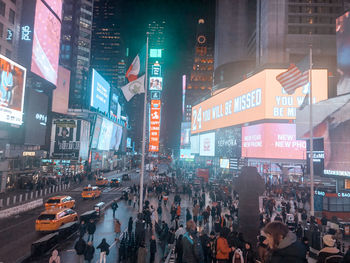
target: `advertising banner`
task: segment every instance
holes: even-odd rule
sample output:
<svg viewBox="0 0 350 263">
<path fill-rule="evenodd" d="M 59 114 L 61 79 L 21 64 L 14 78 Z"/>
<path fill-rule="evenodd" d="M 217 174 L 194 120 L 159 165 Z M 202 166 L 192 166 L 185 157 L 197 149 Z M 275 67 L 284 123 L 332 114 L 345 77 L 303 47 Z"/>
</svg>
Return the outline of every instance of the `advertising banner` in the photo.
<svg viewBox="0 0 350 263">
<path fill-rule="evenodd" d="M 120 146 L 121 141 L 123 133 L 123 128 L 121 126 L 114 123 L 113 124 L 113 130 L 111 139 L 110 144 L 110 149 L 116 151 L 118 151 Z"/>
<path fill-rule="evenodd" d="M 190 146 L 191 123 L 189 122 L 182 122 L 181 125 L 181 138 L 180 147 L 183 148 L 189 148 Z"/>
<path fill-rule="evenodd" d="M 110 86 L 108 82 L 94 69 L 92 71 L 92 84 L 91 91 L 90 106 L 94 108 L 99 110 L 99 111 L 108 113 L 109 111 L 109 106 Z"/>
<path fill-rule="evenodd" d="M 97 116 L 94 127 L 94 130 L 92 136 L 91 148 L 94 149 L 96 149 L 98 144 L 99 138 L 100 133 L 102 124 L 102 118 Z"/>
<path fill-rule="evenodd" d="M 126 147 L 130 149 L 132 148 L 132 141 L 130 137 L 127 137 L 127 143 Z"/>
<path fill-rule="evenodd" d="M 199 135 L 194 135 L 190 137 L 191 149 L 191 153 L 194 154 L 199 154 L 199 147 L 200 149 L 199 145 L 200 145 L 199 139 Z"/>
<path fill-rule="evenodd" d="M 242 127 L 242 157 L 257 158 L 284 159 L 306 160 L 306 141 L 302 140 L 296 140 L 296 128 L 295 124 L 273 123 L 265 123 L 246 127 Z"/>
<path fill-rule="evenodd" d="M 42 1 L 38 0 L 36 4 L 34 26 L 34 31 L 32 55 L 31 71 L 55 85 L 57 84 L 58 67 L 60 46 L 61 28 L 61 22 Z M 52 4 L 50 6 L 60 17 L 62 6 L 62 1 L 48 1 Z"/>
<path fill-rule="evenodd" d="M 52 157 L 63 158 L 78 158 L 79 156 L 80 147 L 81 125 L 81 120 L 63 119 L 53 119 L 52 130 L 51 138 L 55 138 L 51 143 L 51 153 Z"/>
<path fill-rule="evenodd" d="M 180 149 L 180 159 L 194 159 L 195 156 L 191 154 L 191 149 Z"/>
<path fill-rule="evenodd" d="M 307 86 L 302 88 L 297 89 L 295 93 L 291 95 L 286 94 L 280 83 L 276 80 L 276 76 L 286 70 L 283 69 L 266 69 L 245 80 L 197 105 L 192 107 L 192 121 L 191 132 L 192 134 L 240 124 L 250 122 L 267 119 L 295 119 L 296 115 L 296 110 L 303 102 L 306 95 L 309 91 Z M 318 88 L 313 90 L 313 103 L 327 99 L 328 93 L 328 77 L 327 70 L 312 70 L 313 86 Z"/>
<path fill-rule="evenodd" d="M 230 160 L 228 159 L 220 159 L 220 168 L 227 169 L 231 168 L 230 167 Z"/>
<path fill-rule="evenodd" d="M 71 71 L 61 66 L 59 66 L 58 69 L 58 76 L 56 88 L 53 92 L 52 107 L 52 111 L 55 112 L 59 113 L 66 114 L 68 109 L 69 92 L 70 86 L 70 79 Z"/>
<path fill-rule="evenodd" d="M 159 100 L 151 100 L 150 117 L 150 127 L 149 146 L 149 152 L 158 152 L 159 150 L 159 137 L 160 127 L 161 101 Z"/>
<path fill-rule="evenodd" d="M 25 106 L 26 111 L 24 123 L 25 131 L 25 144 L 34 145 L 38 145 L 40 146 L 45 144 L 46 132 L 47 125 L 48 103 L 48 96 L 44 93 L 31 89 L 27 89 L 26 94 L 26 108 Z"/>
<path fill-rule="evenodd" d="M 110 147 L 111 137 L 112 139 L 113 126 L 113 122 L 110 121 L 104 118 L 103 119 L 100 132 L 97 148 L 98 150 L 109 151 Z"/>
<path fill-rule="evenodd" d="M 161 77 L 150 77 L 150 86 L 149 90 L 162 91 L 163 83 L 163 78 Z"/>
<path fill-rule="evenodd" d="M 25 90 L 26 82 L 26 69 L 18 64 L 7 58 L 1 55 L 0 56 L 0 74 L 1 78 L 0 89 L 0 122 L 5 122 L 7 123 L 21 125 L 23 120 L 23 107 Z"/>
<path fill-rule="evenodd" d="M 211 132 L 213 133 L 201 134 L 200 137 L 200 156 L 215 156 L 215 132 Z"/>
<path fill-rule="evenodd" d="M 323 140 L 322 138 L 318 138 L 313 140 L 313 160 L 314 174 L 317 175 L 323 175 L 324 169 L 324 145 Z M 310 140 L 307 140 L 307 174 L 310 174 Z"/>
<path fill-rule="evenodd" d="M 45 1 L 52 10 L 59 18 L 60 19 L 61 19 L 62 13 L 62 8 L 63 0 L 45 0 Z"/>
<path fill-rule="evenodd" d="M 241 128 L 239 127 L 229 127 L 231 128 L 226 128 L 217 130 L 216 133 L 216 148 L 215 146 L 216 153 L 215 155 L 219 157 L 226 157 L 231 158 L 229 157 L 235 158 L 233 157 L 240 158 L 241 156 Z"/>
<path fill-rule="evenodd" d="M 90 122 L 82 120 L 81 121 L 81 129 L 80 142 L 80 146 L 79 157 L 83 159 L 81 160 L 88 160 L 89 148 L 90 130 Z"/>
</svg>

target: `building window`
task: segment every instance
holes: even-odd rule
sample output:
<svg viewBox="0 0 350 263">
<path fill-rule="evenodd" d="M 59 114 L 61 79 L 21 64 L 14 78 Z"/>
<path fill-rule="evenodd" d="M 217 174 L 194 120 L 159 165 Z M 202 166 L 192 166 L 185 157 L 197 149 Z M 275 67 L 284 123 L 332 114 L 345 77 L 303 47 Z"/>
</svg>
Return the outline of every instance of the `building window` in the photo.
<svg viewBox="0 0 350 263">
<path fill-rule="evenodd" d="M 3 34 L 4 26 L 1 22 L 0 24 L 0 38 L 3 38 Z"/>
<path fill-rule="evenodd" d="M 15 11 L 11 9 L 9 9 L 9 22 L 13 24 L 15 23 Z"/>
<path fill-rule="evenodd" d="M 7 56 L 5 57 L 11 58 L 12 52 L 10 50 L 6 49 L 5 55 Z"/>
<path fill-rule="evenodd" d="M 5 16 L 6 4 L 1 0 L 0 1 L 0 15 Z"/>
</svg>

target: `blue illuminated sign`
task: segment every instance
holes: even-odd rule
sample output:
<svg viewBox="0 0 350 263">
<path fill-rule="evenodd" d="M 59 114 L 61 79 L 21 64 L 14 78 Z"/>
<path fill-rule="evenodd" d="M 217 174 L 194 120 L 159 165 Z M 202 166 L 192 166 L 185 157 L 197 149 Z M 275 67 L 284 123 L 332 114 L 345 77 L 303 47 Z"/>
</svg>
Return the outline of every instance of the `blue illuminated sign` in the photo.
<svg viewBox="0 0 350 263">
<path fill-rule="evenodd" d="M 109 83 L 94 69 L 93 68 L 92 74 L 92 78 L 91 97 L 90 104 L 93 108 L 97 109 L 102 112 L 109 112 L 109 105 L 110 87 Z"/>
<path fill-rule="evenodd" d="M 21 29 L 21 40 L 27 41 L 31 41 L 32 40 L 31 37 L 31 32 L 33 31 L 31 31 L 29 26 L 23 26 Z"/>
</svg>

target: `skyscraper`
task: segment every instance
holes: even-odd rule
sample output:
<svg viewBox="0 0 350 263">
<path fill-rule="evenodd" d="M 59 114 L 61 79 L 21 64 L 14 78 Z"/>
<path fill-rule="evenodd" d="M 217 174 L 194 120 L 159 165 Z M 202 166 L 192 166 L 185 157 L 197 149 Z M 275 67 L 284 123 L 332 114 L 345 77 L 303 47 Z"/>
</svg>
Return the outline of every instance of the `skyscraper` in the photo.
<svg viewBox="0 0 350 263">
<path fill-rule="evenodd" d="M 69 101 L 69 108 L 86 108 L 89 95 L 87 82 L 90 64 L 91 44 L 92 25 L 93 17 L 93 0 L 64 0 L 63 9 L 63 14 L 61 34 L 60 64 L 70 69 L 71 71 L 71 82 Z"/>
</svg>

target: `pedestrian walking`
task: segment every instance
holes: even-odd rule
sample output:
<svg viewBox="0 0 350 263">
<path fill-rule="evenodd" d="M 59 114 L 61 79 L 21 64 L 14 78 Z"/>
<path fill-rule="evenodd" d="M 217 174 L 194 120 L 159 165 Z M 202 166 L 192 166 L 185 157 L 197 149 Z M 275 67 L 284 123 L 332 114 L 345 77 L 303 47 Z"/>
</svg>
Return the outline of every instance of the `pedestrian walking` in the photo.
<svg viewBox="0 0 350 263">
<path fill-rule="evenodd" d="M 146 263 L 147 255 L 147 250 L 145 246 L 144 242 L 141 242 L 139 249 L 138 247 L 137 256 L 137 263 Z"/>
<path fill-rule="evenodd" d="M 113 216 L 114 217 L 115 217 L 115 213 L 118 207 L 118 205 L 117 200 L 114 200 L 112 204 Z"/>
<path fill-rule="evenodd" d="M 55 248 L 55 250 L 53 250 L 52 254 L 49 260 L 49 263 L 60 263 L 60 258 L 58 254 L 58 252 Z"/>
<path fill-rule="evenodd" d="M 121 231 L 121 223 L 117 218 L 114 222 L 114 230 L 116 234 L 116 237 L 115 239 L 118 243 L 120 235 Z"/>
<path fill-rule="evenodd" d="M 79 259 L 79 263 L 84 263 L 84 254 L 86 247 L 86 243 L 82 237 L 79 237 L 78 241 L 75 243 L 75 247 L 74 248 L 77 254 Z"/>
<path fill-rule="evenodd" d="M 133 219 L 134 218 L 130 217 L 128 223 L 128 232 L 130 238 L 132 233 L 133 227 Z"/>
<path fill-rule="evenodd" d="M 79 226 L 79 233 L 80 237 L 81 237 L 83 238 L 85 234 L 87 229 L 87 225 L 86 225 L 84 220 L 82 220 Z"/>
<path fill-rule="evenodd" d="M 88 263 L 92 263 L 91 262 L 94 256 L 95 250 L 95 249 L 91 241 L 89 243 L 88 241 L 84 254 L 84 258 Z"/>
<path fill-rule="evenodd" d="M 155 257 L 156 251 L 157 253 L 157 248 L 156 239 L 154 235 L 152 235 L 150 242 L 150 263 L 154 263 Z"/>
<path fill-rule="evenodd" d="M 110 245 L 107 243 L 105 238 L 103 238 L 101 242 L 97 247 L 97 249 L 100 249 L 100 263 L 106 263 L 106 257 L 109 253 L 109 249 Z"/>
<path fill-rule="evenodd" d="M 87 240 L 89 243 L 90 239 L 90 237 L 92 242 L 94 238 L 94 234 L 96 230 L 96 226 L 94 220 L 92 219 L 90 219 L 89 223 L 87 225 L 88 238 Z"/>
</svg>

